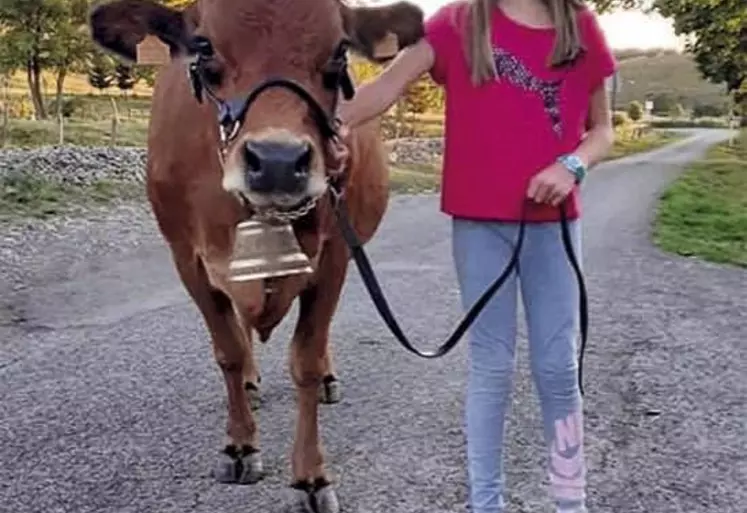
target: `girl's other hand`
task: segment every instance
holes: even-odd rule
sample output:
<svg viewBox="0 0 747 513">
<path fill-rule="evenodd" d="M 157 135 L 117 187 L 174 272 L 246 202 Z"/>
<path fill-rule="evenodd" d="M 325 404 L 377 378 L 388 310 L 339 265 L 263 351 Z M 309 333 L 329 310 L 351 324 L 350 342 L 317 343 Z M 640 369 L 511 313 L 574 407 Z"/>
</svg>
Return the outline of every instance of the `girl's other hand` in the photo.
<svg viewBox="0 0 747 513">
<path fill-rule="evenodd" d="M 527 192 L 527 197 L 538 203 L 543 203 L 558 206 L 568 195 L 572 190 L 575 185 L 575 176 L 560 163 L 555 163 L 534 176 L 530 182 Z"/>
</svg>

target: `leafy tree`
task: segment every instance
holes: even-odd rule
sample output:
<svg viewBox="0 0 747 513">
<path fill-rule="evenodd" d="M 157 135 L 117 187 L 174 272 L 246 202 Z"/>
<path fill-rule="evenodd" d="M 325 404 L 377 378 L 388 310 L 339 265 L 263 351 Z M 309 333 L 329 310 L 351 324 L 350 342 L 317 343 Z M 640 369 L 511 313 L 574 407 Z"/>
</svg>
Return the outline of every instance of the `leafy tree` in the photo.
<svg viewBox="0 0 747 513">
<path fill-rule="evenodd" d="M 144 66 L 138 65 L 133 68 L 132 72 L 135 78 L 135 82 L 144 81 L 150 88 L 154 87 L 157 74 L 156 73 L 156 69 L 152 66 Z"/>
<path fill-rule="evenodd" d="M 47 115 L 42 93 L 42 73 L 45 69 L 54 68 L 57 73 L 57 88 L 60 95 L 64 78 L 73 63 L 78 62 L 83 54 L 80 45 L 85 43 L 85 18 L 88 5 L 87 0 L 0 0 L 0 38 L 2 38 L 3 67 L 25 71 L 36 118 L 45 119 Z"/>
<path fill-rule="evenodd" d="M 629 105 L 627 111 L 628 116 L 632 121 L 636 122 L 642 119 L 644 111 L 643 105 L 637 101 L 632 101 Z"/>
<path fill-rule="evenodd" d="M 670 117 L 676 118 L 678 119 L 683 117 L 686 116 L 686 111 L 682 104 L 680 103 L 675 103 L 672 107 L 668 114 Z"/>
<path fill-rule="evenodd" d="M 642 6 L 647 1 L 643 0 L 593 0 L 588 3 L 595 7 L 598 13 L 605 13 L 615 9 L 631 9 Z"/>
<path fill-rule="evenodd" d="M 125 93 L 134 88 L 138 78 L 134 73 L 131 67 L 122 63 L 117 63 L 114 69 L 114 79 L 116 82 L 118 88 Z"/>
<path fill-rule="evenodd" d="M 110 57 L 98 50 L 94 50 L 90 55 L 87 76 L 89 84 L 100 91 L 109 88 L 115 80 L 114 71 L 114 66 Z"/>
<path fill-rule="evenodd" d="M 654 7 L 662 16 L 673 18 L 675 31 L 679 35 L 686 34 L 691 37 L 687 44 L 688 51 L 692 53 L 698 68 L 705 78 L 715 83 L 725 83 L 728 92 L 736 94 L 747 79 L 747 2 L 743 0 L 655 0 Z"/>
<path fill-rule="evenodd" d="M 65 80 L 70 73 L 85 73 L 85 56 L 92 52 L 93 46 L 86 26 L 88 9 L 88 0 L 67 0 L 64 5 L 66 9 L 64 22 L 60 22 L 54 35 L 56 45 L 50 54 L 49 65 L 54 71 L 55 75 L 56 96 L 55 101 L 58 114 L 64 109 L 63 97 Z"/>
<path fill-rule="evenodd" d="M 717 117 L 725 115 L 728 111 L 728 107 L 724 105 L 697 103 L 693 106 L 692 115 L 694 118 L 707 117 Z"/>
<path fill-rule="evenodd" d="M 437 101 L 438 97 L 437 92 L 439 88 L 426 74 L 411 85 L 404 94 L 405 109 L 410 113 L 419 114 L 438 109 Z"/>
<path fill-rule="evenodd" d="M 653 105 L 652 112 L 656 114 L 667 115 L 671 113 L 675 110 L 677 104 L 676 99 L 674 96 L 668 93 L 661 93 L 654 96 L 653 100 Z"/>
</svg>

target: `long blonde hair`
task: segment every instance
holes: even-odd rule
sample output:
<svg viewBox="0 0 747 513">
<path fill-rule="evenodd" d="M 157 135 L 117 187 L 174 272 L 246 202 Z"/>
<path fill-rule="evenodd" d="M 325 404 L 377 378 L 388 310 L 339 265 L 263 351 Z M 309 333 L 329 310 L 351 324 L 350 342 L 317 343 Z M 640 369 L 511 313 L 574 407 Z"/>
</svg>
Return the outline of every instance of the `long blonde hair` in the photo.
<svg viewBox="0 0 747 513">
<path fill-rule="evenodd" d="M 492 53 L 491 34 L 491 23 L 493 11 L 500 0 L 469 0 L 469 9 L 465 34 L 465 50 L 470 69 L 473 84 L 479 85 L 496 77 L 496 69 Z M 548 8 L 556 33 L 553 50 L 549 60 L 551 66 L 556 67 L 571 63 L 580 54 L 582 47 L 576 19 L 576 10 L 584 5 L 582 0 L 540 0 Z"/>
</svg>

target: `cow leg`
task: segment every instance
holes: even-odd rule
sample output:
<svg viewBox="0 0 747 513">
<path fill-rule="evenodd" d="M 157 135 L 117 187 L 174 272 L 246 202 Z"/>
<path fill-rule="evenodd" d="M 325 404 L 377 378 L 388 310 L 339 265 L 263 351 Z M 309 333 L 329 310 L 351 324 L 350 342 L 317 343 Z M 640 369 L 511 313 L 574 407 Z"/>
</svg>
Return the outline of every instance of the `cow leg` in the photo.
<svg viewBox="0 0 747 513">
<path fill-rule="evenodd" d="M 325 347 L 325 351 L 323 360 L 324 368 L 324 375 L 323 380 L 318 389 L 319 392 L 318 397 L 320 402 L 324 404 L 335 404 L 341 400 L 341 395 L 340 384 L 335 372 L 333 364 L 333 359 L 331 353 L 331 349 L 328 343 Z"/>
<path fill-rule="evenodd" d="M 262 464 L 258 447 L 258 429 L 254 418 L 249 408 L 247 397 L 243 384 L 243 370 L 246 360 L 246 342 L 243 330 L 235 315 L 231 300 L 225 293 L 212 287 L 209 282 L 201 262 L 195 257 L 186 258 L 174 253 L 176 266 L 180 276 L 188 291 L 200 310 L 211 335 L 215 359 L 224 377 L 227 392 L 228 412 L 226 432 L 229 440 L 221 452 L 214 474 L 219 482 L 247 484 L 259 481 L 263 475 Z"/>
<path fill-rule="evenodd" d="M 320 282 L 301 295 L 298 321 L 291 346 L 290 362 L 292 377 L 296 385 L 298 397 L 298 414 L 292 458 L 293 487 L 298 493 L 297 504 L 307 511 L 315 513 L 337 513 L 339 509 L 335 492 L 326 474 L 319 435 L 318 422 L 319 388 L 323 385 L 328 371 L 329 354 L 327 350 L 331 320 L 336 309 L 346 272 L 346 262 L 345 246 L 332 242 L 319 265 Z"/>
<path fill-rule="evenodd" d="M 258 368 L 254 354 L 254 339 L 253 341 L 251 330 L 244 330 L 245 335 L 243 338 L 245 346 L 245 354 L 243 370 L 243 385 L 246 392 L 251 409 L 255 410 L 259 408 L 261 400 L 260 391 L 261 377 L 259 373 Z"/>
</svg>

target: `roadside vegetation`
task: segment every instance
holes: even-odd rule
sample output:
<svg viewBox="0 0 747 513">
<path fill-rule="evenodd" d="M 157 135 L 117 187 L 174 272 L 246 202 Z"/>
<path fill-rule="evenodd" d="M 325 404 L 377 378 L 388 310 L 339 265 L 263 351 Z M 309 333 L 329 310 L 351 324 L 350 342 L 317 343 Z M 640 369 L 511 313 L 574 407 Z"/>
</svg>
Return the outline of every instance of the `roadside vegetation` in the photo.
<svg viewBox="0 0 747 513">
<path fill-rule="evenodd" d="M 692 256 L 715 262 L 747 267 L 747 130 L 742 130 L 734 140 L 713 146 L 704 159 L 691 165 L 662 195 L 654 225 L 654 240 L 663 250 L 685 256 Z"/>
<path fill-rule="evenodd" d="M 20 218 L 47 219 L 63 214 L 75 214 L 97 206 L 107 205 L 116 202 L 124 202 L 143 197 L 142 187 L 137 184 L 115 180 L 103 179 L 84 184 L 75 184 L 58 181 L 25 173 L 15 173 L 0 178 L 0 223 Z"/>
</svg>

